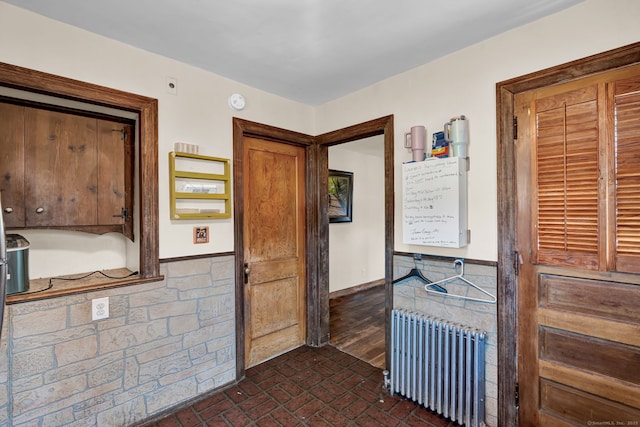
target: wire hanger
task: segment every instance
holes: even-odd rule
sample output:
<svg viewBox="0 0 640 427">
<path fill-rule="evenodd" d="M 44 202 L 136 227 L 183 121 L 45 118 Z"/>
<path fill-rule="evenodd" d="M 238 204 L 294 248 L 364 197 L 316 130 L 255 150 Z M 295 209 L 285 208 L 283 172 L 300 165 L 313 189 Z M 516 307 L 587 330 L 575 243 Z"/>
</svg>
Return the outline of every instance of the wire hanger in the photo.
<svg viewBox="0 0 640 427">
<path fill-rule="evenodd" d="M 403 281 L 410 278 L 418 279 L 426 284 L 425 286 L 433 286 L 435 292 L 442 293 L 447 293 L 446 289 L 432 283 L 429 279 L 424 276 L 420 270 L 416 266 L 409 271 L 409 273 L 393 281 L 393 284 Z M 415 259 L 414 264 L 415 266 Z"/>
<path fill-rule="evenodd" d="M 496 303 L 497 299 L 495 296 L 470 281 L 464 277 L 464 262 L 461 258 L 454 261 L 454 268 L 460 267 L 460 273 L 454 276 L 446 278 L 442 280 L 426 284 L 424 288 L 426 292 L 437 294 L 441 296 L 445 296 L 462 299 L 481 302 L 492 303 Z M 455 280 L 461 280 L 489 297 L 489 299 L 476 298 L 463 295 L 452 294 L 445 291 L 447 295 L 442 295 L 442 291 L 437 290 L 437 288 L 445 289 L 438 285 L 440 285 Z M 438 287 L 434 290 L 429 288 L 435 287 Z"/>
</svg>

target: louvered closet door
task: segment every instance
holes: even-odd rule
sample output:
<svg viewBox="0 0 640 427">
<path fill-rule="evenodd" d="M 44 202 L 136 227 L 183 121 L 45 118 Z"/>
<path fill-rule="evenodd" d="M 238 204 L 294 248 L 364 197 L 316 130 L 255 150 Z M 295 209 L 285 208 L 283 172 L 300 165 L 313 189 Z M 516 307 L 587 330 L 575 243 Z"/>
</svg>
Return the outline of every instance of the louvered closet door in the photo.
<svg viewBox="0 0 640 427">
<path fill-rule="evenodd" d="M 633 77 L 615 82 L 611 87 L 614 108 L 611 112 L 614 125 L 615 179 L 615 240 L 611 243 L 615 250 L 615 270 L 640 273 L 640 77 Z"/>
<path fill-rule="evenodd" d="M 599 203 L 599 159 L 598 88 L 594 85 L 547 97 L 536 101 L 533 105 L 536 119 L 536 143 L 533 147 L 536 161 L 537 213 L 538 262 L 542 264 L 578 265 L 584 268 L 597 269 L 599 249 L 599 220 L 601 207 Z"/>
<path fill-rule="evenodd" d="M 519 420 L 521 426 L 558 426 L 617 425 L 640 425 L 640 274 L 640 190 L 640 66 L 517 95 L 515 109 L 518 123 L 517 154 L 518 197 L 517 244 L 522 263 L 518 279 L 518 378 L 520 394 Z"/>
</svg>

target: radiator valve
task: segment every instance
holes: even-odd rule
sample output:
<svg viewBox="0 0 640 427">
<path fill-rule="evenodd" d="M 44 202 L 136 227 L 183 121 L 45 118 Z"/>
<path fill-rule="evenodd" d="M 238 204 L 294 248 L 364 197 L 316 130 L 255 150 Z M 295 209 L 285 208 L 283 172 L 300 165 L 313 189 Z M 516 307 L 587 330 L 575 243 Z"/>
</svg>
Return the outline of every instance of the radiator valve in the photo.
<svg viewBox="0 0 640 427">
<path fill-rule="evenodd" d="M 387 370 L 383 370 L 384 383 L 383 386 L 386 389 L 390 389 L 390 384 L 389 371 Z"/>
</svg>

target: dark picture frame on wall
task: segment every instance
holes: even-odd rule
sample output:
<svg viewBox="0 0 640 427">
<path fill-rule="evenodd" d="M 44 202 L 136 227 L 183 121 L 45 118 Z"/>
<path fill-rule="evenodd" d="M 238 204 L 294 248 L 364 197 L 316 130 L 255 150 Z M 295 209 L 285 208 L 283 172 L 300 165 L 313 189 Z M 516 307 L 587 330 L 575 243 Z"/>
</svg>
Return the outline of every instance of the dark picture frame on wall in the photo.
<svg viewBox="0 0 640 427">
<path fill-rule="evenodd" d="M 352 222 L 353 177 L 353 172 L 340 171 L 336 170 L 329 170 L 328 185 L 329 223 Z"/>
</svg>

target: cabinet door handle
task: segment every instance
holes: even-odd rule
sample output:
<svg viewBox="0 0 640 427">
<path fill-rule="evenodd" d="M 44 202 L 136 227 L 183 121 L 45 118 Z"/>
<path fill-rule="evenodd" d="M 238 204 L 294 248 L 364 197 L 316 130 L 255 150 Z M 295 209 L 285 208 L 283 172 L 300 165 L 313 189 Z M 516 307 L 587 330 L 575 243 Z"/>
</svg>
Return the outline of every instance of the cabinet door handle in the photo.
<svg viewBox="0 0 640 427">
<path fill-rule="evenodd" d="M 117 215 L 112 215 L 112 217 L 119 217 L 125 219 L 129 218 L 128 217 L 128 213 L 127 209 L 123 208 L 121 209 L 121 213 Z"/>
<path fill-rule="evenodd" d="M 14 210 L 10 207 L 8 207 L 4 209 L 4 213 L 9 214 L 11 214 L 13 211 Z"/>
<path fill-rule="evenodd" d="M 45 209 L 43 207 L 40 207 L 36 208 L 35 212 L 36 214 L 40 214 L 44 213 Z"/>
</svg>

